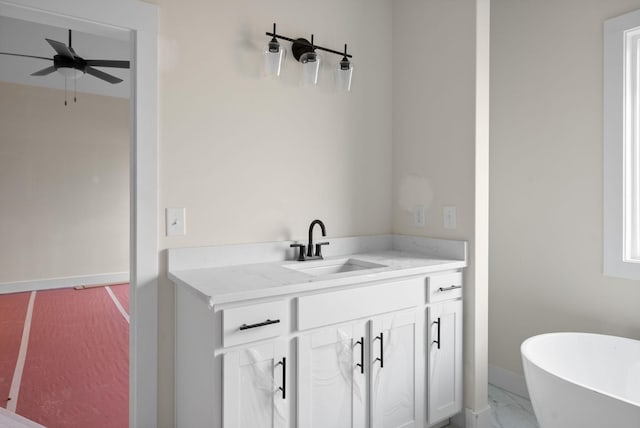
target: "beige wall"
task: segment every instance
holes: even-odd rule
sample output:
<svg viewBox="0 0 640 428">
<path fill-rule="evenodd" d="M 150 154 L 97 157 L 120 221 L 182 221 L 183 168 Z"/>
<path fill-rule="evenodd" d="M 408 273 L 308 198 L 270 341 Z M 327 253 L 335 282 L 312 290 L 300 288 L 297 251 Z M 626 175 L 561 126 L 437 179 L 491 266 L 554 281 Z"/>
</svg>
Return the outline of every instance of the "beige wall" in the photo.
<svg viewBox="0 0 640 428">
<path fill-rule="evenodd" d="M 329 1 L 322 2 L 283 0 L 265 2 L 260 0 L 222 1 L 157 1 L 160 6 L 160 172 L 161 206 L 186 207 L 188 234 L 184 237 L 162 238 L 162 248 L 304 238 L 311 219 L 320 218 L 326 223 L 329 237 L 390 232 L 391 166 L 391 65 L 389 59 L 391 43 L 391 5 L 387 0 Z M 277 31 L 289 36 L 309 38 L 313 31 L 317 44 L 340 50 L 346 42 L 354 56 L 355 69 L 352 94 L 337 93 L 333 88 L 333 69 L 342 57 L 324 52 L 319 88 L 302 88 L 298 86 L 300 67 L 289 51 L 282 79 L 270 80 L 261 78 L 262 51 L 269 39 L 263 33 L 271 31 L 274 20 L 279 24 Z M 290 43 L 283 43 L 290 52 Z"/>
<path fill-rule="evenodd" d="M 316 217 L 326 222 L 328 237 L 391 233 L 391 155 L 391 1 L 383 0 L 322 1 L 298 0 L 183 1 L 159 0 L 160 64 L 160 202 L 162 227 L 165 207 L 186 207 L 187 236 L 166 238 L 161 229 L 160 249 L 179 247 L 306 238 L 308 224 Z M 347 42 L 355 64 L 352 93 L 336 93 L 333 88 L 332 69 L 341 58 L 327 53 L 318 88 L 302 88 L 297 85 L 300 67 L 289 52 L 281 80 L 261 79 L 261 54 L 274 21 L 278 23 L 278 32 L 288 36 L 309 38 L 313 31 L 317 44 L 340 50 Z M 170 427 L 173 420 L 173 286 L 162 273 L 159 294 L 159 426 Z"/>
<path fill-rule="evenodd" d="M 121 272 L 129 271 L 129 128 L 130 116 L 129 101 L 125 99 L 78 93 L 78 102 L 64 106 L 64 91 L 0 82 L 0 196 L 2 211 L 0 226 L 0 282 L 8 282 Z"/>
<path fill-rule="evenodd" d="M 466 273 L 464 327 L 465 369 L 465 406 L 477 412 L 487 409 L 487 353 L 486 346 L 487 326 L 486 315 L 487 297 L 486 258 L 488 196 L 487 192 L 488 118 L 488 95 L 489 1 L 395 0 L 393 4 L 393 150 L 394 233 L 468 240 L 470 245 L 470 266 Z M 445 229 L 443 223 L 443 206 L 457 206 L 457 230 Z M 414 226 L 413 208 L 417 205 L 425 206 L 425 227 Z"/>
<path fill-rule="evenodd" d="M 489 345 L 490 364 L 518 373 L 522 373 L 519 346 L 525 338 L 542 332 L 570 330 L 607 333 L 640 339 L 640 282 L 602 277 L 603 103 L 602 46 L 603 20 L 640 8 L 639 0 L 597 0 L 527 1 L 493 0 L 491 22 L 491 215 Z"/>
<path fill-rule="evenodd" d="M 400 0 L 394 2 L 393 133 L 394 233 L 449 238 L 470 238 L 473 233 L 473 208 L 475 113 L 475 1 Z M 448 230 L 443 227 L 443 206 L 457 206 L 457 230 Z M 413 208 L 417 205 L 425 206 L 425 227 L 414 227 Z"/>
</svg>

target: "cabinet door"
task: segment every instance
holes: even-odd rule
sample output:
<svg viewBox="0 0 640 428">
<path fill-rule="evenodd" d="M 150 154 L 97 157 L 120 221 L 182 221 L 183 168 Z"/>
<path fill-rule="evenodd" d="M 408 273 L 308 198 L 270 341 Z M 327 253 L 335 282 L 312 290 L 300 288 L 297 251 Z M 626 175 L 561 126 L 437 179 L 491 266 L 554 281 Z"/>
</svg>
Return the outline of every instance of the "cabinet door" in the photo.
<svg viewBox="0 0 640 428">
<path fill-rule="evenodd" d="M 289 372 L 288 341 L 279 340 L 274 342 L 255 346 L 227 353 L 223 355 L 223 428 L 288 428 L 288 418 L 289 414 L 288 403 L 290 401 L 288 385 Z"/>
<path fill-rule="evenodd" d="M 462 410 L 462 390 L 463 386 L 462 371 L 462 300 L 456 300 L 434 305 L 428 309 L 428 352 L 429 356 L 428 375 L 428 420 L 430 425 L 452 416 Z"/>
<path fill-rule="evenodd" d="M 366 428 L 366 378 L 368 371 L 366 356 L 366 325 L 362 322 L 348 325 L 327 327 L 298 337 L 298 428 Z"/>
<path fill-rule="evenodd" d="M 374 319 L 370 322 L 371 370 L 371 427 L 376 428 L 422 428 L 424 424 L 424 389 L 425 379 L 424 368 L 426 364 L 423 338 L 424 334 L 424 311 L 412 310 L 399 312 Z"/>
</svg>

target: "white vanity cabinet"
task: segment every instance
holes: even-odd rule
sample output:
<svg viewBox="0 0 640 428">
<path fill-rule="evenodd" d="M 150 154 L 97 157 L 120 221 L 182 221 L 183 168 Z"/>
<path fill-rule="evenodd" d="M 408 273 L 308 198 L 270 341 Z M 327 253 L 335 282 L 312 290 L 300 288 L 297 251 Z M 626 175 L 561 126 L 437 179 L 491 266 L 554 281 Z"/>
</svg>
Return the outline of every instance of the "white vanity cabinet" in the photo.
<svg viewBox="0 0 640 428">
<path fill-rule="evenodd" d="M 432 273 L 372 281 L 370 276 L 364 276 L 362 281 L 332 288 L 209 306 L 207 298 L 189 287 L 178 286 L 176 290 L 176 428 L 425 428 L 441 422 L 462 409 L 462 273 L 449 271 L 445 274 Z"/>
<path fill-rule="evenodd" d="M 428 342 L 428 419 L 430 425 L 450 417 L 462 410 L 463 387 L 462 370 L 462 300 L 454 300 L 436 304 L 428 308 L 428 323 L 429 327 Z"/>
<path fill-rule="evenodd" d="M 176 288 L 175 411 L 175 427 L 180 428 L 291 428 L 289 410 L 290 366 L 289 343 L 290 325 L 288 300 L 281 299 L 245 305 L 231 305 L 219 310 L 210 307 L 206 298 L 193 289 L 183 286 Z"/>
<path fill-rule="evenodd" d="M 422 427 L 425 405 L 423 401 L 425 356 L 423 343 L 424 327 L 425 279 L 419 276 L 391 281 L 379 281 L 343 290 L 313 294 L 297 298 L 298 328 L 312 331 L 301 332 L 298 342 L 298 368 L 299 390 L 298 423 L 299 428 L 356 427 L 383 428 Z M 324 326 L 355 319 L 361 321 L 335 326 Z"/>
<path fill-rule="evenodd" d="M 427 341 L 428 363 L 427 389 L 428 403 L 428 421 L 429 425 L 439 422 L 461 411 L 463 407 L 462 348 L 463 339 L 462 318 L 463 314 L 462 293 L 462 273 L 428 277 L 429 302 L 427 320 L 428 332 Z"/>
<path fill-rule="evenodd" d="M 287 361 L 292 361 L 288 357 L 288 343 L 284 340 L 276 340 L 265 344 L 228 352 L 223 355 L 223 426 L 241 428 L 284 428 L 288 427 L 289 412 L 287 396 L 288 388 L 288 372 Z"/>
<path fill-rule="evenodd" d="M 297 340 L 298 366 L 297 374 L 298 382 L 298 426 L 312 428 L 338 427 L 343 428 L 367 428 L 367 376 L 369 375 L 366 326 L 363 321 L 344 325 L 326 327 L 300 335 Z"/>
<path fill-rule="evenodd" d="M 423 395 L 425 381 L 424 370 L 425 366 L 424 341 L 424 310 L 416 309 L 389 314 L 373 319 L 370 324 L 371 356 L 371 428 L 420 428 L 424 426 L 425 405 Z"/>
<path fill-rule="evenodd" d="M 298 339 L 298 427 L 310 428 L 342 427 L 347 428 L 381 428 L 422 427 L 425 405 L 423 400 L 425 359 L 424 354 L 424 312 L 420 309 L 410 309 L 372 318 L 364 322 L 322 328 L 302 335 Z"/>
</svg>

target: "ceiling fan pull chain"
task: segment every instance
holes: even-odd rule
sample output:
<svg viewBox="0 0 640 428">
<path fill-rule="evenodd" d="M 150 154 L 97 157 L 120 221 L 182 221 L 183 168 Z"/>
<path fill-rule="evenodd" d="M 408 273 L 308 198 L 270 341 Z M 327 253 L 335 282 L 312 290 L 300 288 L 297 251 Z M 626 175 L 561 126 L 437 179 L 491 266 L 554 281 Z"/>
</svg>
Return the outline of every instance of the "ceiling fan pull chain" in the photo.
<svg viewBox="0 0 640 428">
<path fill-rule="evenodd" d="M 76 103 L 77 87 L 77 79 L 74 79 L 74 103 Z"/>
<path fill-rule="evenodd" d="M 64 96 L 65 100 L 64 101 L 64 105 L 67 106 L 67 79 L 65 75 L 65 89 Z"/>
</svg>

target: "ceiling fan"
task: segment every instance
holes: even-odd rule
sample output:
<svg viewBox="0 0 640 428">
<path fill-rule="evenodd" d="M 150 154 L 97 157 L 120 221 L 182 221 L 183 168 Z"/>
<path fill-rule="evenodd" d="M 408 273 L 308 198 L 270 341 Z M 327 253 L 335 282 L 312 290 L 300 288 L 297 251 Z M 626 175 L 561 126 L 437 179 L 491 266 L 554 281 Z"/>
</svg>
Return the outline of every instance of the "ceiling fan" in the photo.
<svg viewBox="0 0 640 428">
<path fill-rule="evenodd" d="M 32 73 L 31 76 L 45 76 L 57 71 L 67 78 L 76 79 L 84 74 L 88 74 L 112 84 L 116 84 L 124 81 L 117 77 L 94 68 L 95 67 L 130 68 L 130 62 L 117 60 L 87 60 L 77 55 L 72 46 L 72 32 L 69 28 L 68 33 L 69 41 L 67 46 L 61 42 L 45 38 L 57 54 L 50 58 L 38 56 L 18 54 L 5 52 L 0 52 L 0 55 L 6 55 L 41 59 L 51 61 L 53 61 L 53 65 Z"/>
</svg>

